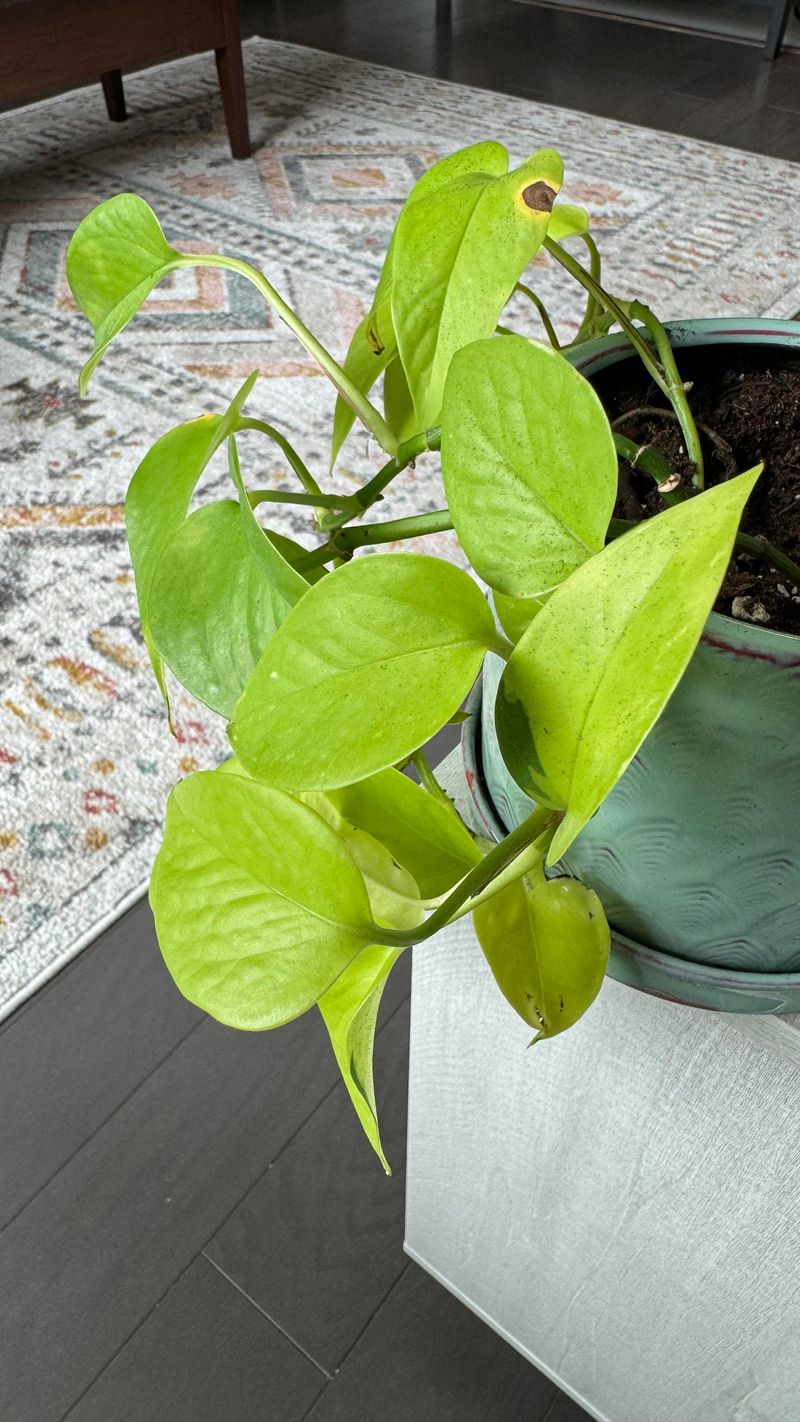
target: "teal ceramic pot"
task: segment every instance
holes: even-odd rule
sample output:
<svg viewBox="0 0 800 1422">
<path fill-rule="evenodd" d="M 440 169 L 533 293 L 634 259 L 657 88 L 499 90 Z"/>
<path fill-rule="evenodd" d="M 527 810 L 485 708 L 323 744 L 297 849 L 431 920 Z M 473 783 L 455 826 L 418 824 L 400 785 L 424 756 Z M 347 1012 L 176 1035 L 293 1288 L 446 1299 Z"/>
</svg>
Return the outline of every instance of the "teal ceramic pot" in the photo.
<svg viewBox="0 0 800 1422">
<path fill-rule="evenodd" d="M 699 978 L 712 983 L 705 1006 L 732 1006 L 718 997 L 724 980 L 737 979 L 740 999 L 760 974 L 772 980 L 775 1004 L 738 1010 L 782 1011 L 800 1006 L 800 638 L 712 613 L 694 657 L 661 718 L 620 781 L 571 848 L 566 866 L 596 890 L 603 901 L 618 947 L 615 976 L 680 1000 L 698 1001 L 698 991 L 668 985 L 673 964 L 678 979 L 686 977 L 686 964 L 706 965 Z M 502 662 L 489 657 L 483 675 L 480 741 L 471 747 L 493 815 L 508 830 L 530 813 L 531 801 L 518 789 L 502 761 L 494 728 L 494 703 Z M 670 330 L 674 346 L 729 344 L 773 345 L 800 352 L 800 322 L 730 320 L 672 323 Z M 574 352 L 573 363 L 588 377 L 631 354 L 626 338 L 614 334 Z M 786 995 L 796 973 L 797 998 Z"/>
</svg>

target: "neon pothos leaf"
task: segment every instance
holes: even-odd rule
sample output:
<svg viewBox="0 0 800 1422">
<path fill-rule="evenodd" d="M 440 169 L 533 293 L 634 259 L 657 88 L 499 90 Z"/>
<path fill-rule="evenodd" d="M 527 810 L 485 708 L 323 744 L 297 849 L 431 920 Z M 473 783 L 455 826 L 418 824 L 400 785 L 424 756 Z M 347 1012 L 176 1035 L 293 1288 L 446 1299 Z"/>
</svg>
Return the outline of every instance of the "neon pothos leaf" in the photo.
<svg viewBox="0 0 800 1422">
<path fill-rule="evenodd" d="M 382 1146 L 377 1115 L 373 1076 L 373 1053 L 376 1023 L 382 993 L 390 972 L 402 950 L 372 947 L 362 951 L 327 992 L 319 1000 L 319 1005 L 344 1082 L 366 1135 L 388 1175 L 392 1173 Z"/>
<path fill-rule="evenodd" d="M 541 802 L 566 811 L 547 856 L 551 864 L 562 856 L 627 767 L 671 695 L 694 650 L 728 564 L 743 507 L 760 472 L 759 467 L 669 509 L 625 534 L 583 565 L 553 593 L 514 649 L 501 680 L 496 709 L 497 734 L 505 761 L 522 790 Z"/>
<path fill-rule="evenodd" d="M 416 419 L 413 404 L 405 375 L 399 358 L 395 356 L 386 369 L 384 380 L 384 411 L 387 422 L 400 443 L 410 439 L 416 432 Z"/>
<path fill-rule="evenodd" d="M 389 768 L 354 784 L 327 792 L 327 798 L 343 818 L 379 839 L 397 863 L 412 876 L 423 899 L 435 899 L 448 892 L 483 857 L 474 841 L 458 818 L 420 786 L 395 769 Z"/>
<path fill-rule="evenodd" d="M 302 558 L 304 551 L 289 540 L 282 540 L 261 527 L 249 501 L 241 472 L 235 437 L 228 439 L 228 464 L 231 477 L 239 497 L 239 509 L 244 532 L 251 554 L 259 565 L 271 591 L 272 622 L 276 627 L 283 621 L 289 610 L 307 590 L 308 582 L 285 557 L 281 547 L 297 550 Z"/>
<path fill-rule="evenodd" d="M 574 1024 L 586 1012 L 602 986 L 610 950 L 610 932 L 600 900 L 595 893 L 576 880 L 568 878 L 545 880 L 540 863 L 474 910 L 474 925 L 481 946 L 500 990 L 524 1021 L 537 1029 L 537 1038 L 553 1037 Z"/>
<path fill-rule="evenodd" d="M 229 717 L 269 639 L 308 584 L 287 565 L 259 528 L 259 536 L 270 551 L 264 559 L 258 557 L 252 547 L 239 504 L 226 499 L 197 509 L 178 529 L 156 574 L 151 589 L 151 630 L 157 649 L 183 686 L 218 713 Z M 270 558 L 285 568 L 284 582 L 295 579 L 290 601 L 276 579 L 269 562 Z"/>
<path fill-rule="evenodd" d="M 457 534 L 477 572 L 497 591 L 516 598 L 537 597 L 556 586 L 587 558 L 602 549 L 616 498 L 618 464 L 609 422 L 595 391 L 564 357 L 549 348 L 515 335 L 476 342 L 455 354 L 446 381 L 442 418 L 442 468 L 447 499 Z"/>
<path fill-rule="evenodd" d="M 418 786 L 393 769 L 352 786 L 328 793 L 312 792 L 299 797 L 331 826 L 364 877 L 373 917 L 390 927 L 409 928 L 418 925 L 425 916 L 411 869 L 419 870 L 426 896 L 442 894 L 480 859 L 480 853 L 459 821 Z M 381 1144 L 374 1093 L 372 1059 L 377 1014 L 385 982 L 402 950 L 373 946 L 363 949 L 318 1002 L 345 1085 L 366 1134 L 388 1174 L 390 1169 Z M 220 768 L 219 774 L 248 776 L 235 758 Z"/>
<path fill-rule="evenodd" d="M 169 799 L 164 840 L 153 871 L 150 895 L 160 945 L 168 968 L 185 997 L 226 1024 L 252 1031 L 278 1026 L 305 1011 L 326 992 L 360 950 L 369 945 L 374 926 L 364 882 L 345 846 L 318 814 L 284 792 L 232 773 L 204 772 L 177 784 Z"/>
<path fill-rule="evenodd" d="M 489 172 L 470 172 L 406 205 L 398 221 L 393 252 L 392 310 L 400 355 L 414 403 L 418 429 L 426 429 L 438 421 L 447 371 L 454 352 L 471 342 L 491 335 L 514 286 L 546 236 L 552 205 L 562 180 L 563 166 L 557 154 L 544 148 L 512 172 L 499 177 Z"/>
<path fill-rule="evenodd" d="M 364 394 L 368 394 L 378 377 L 394 359 L 398 350 L 391 307 L 394 235 L 389 244 L 370 310 L 354 332 L 343 367 Z M 508 165 L 508 154 L 502 145 L 489 142 L 473 145 L 444 158 L 423 173 L 406 199 L 405 207 L 468 172 L 506 173 Z M 331 456 L 331 467 L 354 422 L 355 416 L 351 406 L 340 395 L 335 406 Z M 408 438 L 417 431 L 412 408 L 408 422 L 399 438 Z M 387 408 L 386 417 L 392 432 L 397 434 Z"/>
<path fill-rule="evenodd" d="M 396 861 L 380 839 L 343 815 L 331 796 L 323 792 L 302 792 L 299 798 L 317 812 L 333 828 L 341 842 L 347 849 L 361 873 L 365 883 L 373 916 L 378 923 L 394 928 L 414 928 L 420 925 L 425 915 L 418 887 L 408 870 Z"/>
<path fill-rule="evenodd" d="M 128 323 L 156 285 L 186 259 L 166 241 L 157 219 L 147 203 L 132 193 L 122 193 L 99 205 L 84 218 L 71 239 L 66 257 L 66 274 L 74 297 L 94 328 L 95 340 L 93 353 L 81 372 L 79 389 L 84 392 L 92 373 L 111 341 Z"/>
<path fill-rule="evenodd" d="M 242 407 L 257 377 L 255 371 L 243 385 L 223 416 L 207 415 L 177 427 L 157 441 L 135 471 L 126 496 L 126 529 L 135 576 L 142 629 L 156 676 L 166 703 L 167 696 L 162 657 L 155 644 L 152 631 L 152 586 L 169 548 L 188 512 L 194 490 L 211 458 L 224 441 L 238 426 Z"/>
<path fill-rule="evenodd" d="M 540 598 L 512 598 L 495 591 L 493 598 L 496 613 L 501 626 L 509 639 L 514 643 L 518 642 L 534 618 L 545 604 L 547 594 Z"/>
<path fill-rule="evenodd" d="M 366 315 L 359 324 L 352 338 L 344 363 L 344 370 L 362 393 L 367 396 L 375 383 L 393 358 L 394 351 L 385 348 L 378 354 L 367 338 L 367 330 L 370 318 Z M 332 467 L 345 440 L 355 420 L 355 413 L 352 406 L 339 395 L 335 406 L 330 461 Z"/>
<path fill-rule="evenodd" d="M 369 893 L 371 879 L 379 894 L 388 887 L 395 900 L 370 898 L 373 915 L 394 927 L 406 927 L 419 922 L 419 901 L 440 899 L 482 859 L 481 852 L 458 816 L 406 775 L 391 767 L 354 784 L 323 792 L 301 792 L 299 798 L 320 813 L 345 843 L 365 879 Z M 370 839 L 383 850 L 389 863 L 377 869 L 371 848 L 362 854 L 363 840 Z M 250 775 L 236 756 L 231 758 L 216 773 Z"/>
<path fill-rule="evenodd" d="M 155 214 L 142 199 L 132 194 L 120 194 L 92 210 L 75 231 L 67 255 L 67 276 L 75 298 L 95 329 L 95 350 L 81 373 L 80 386 L 82 394 L 94 369 L 113 338 L 126 326 L 160 280 L 177 267 L 210 266 L 234 271 L 256 286 L 263 298 L 289 328 L 387 451 L 394 454 L 393 440 L 380 415 L 262 273 L 239 259 L 212 253 L 180 253 L 167 242 Z"/>
<path fill-rule="evenodd" d="M 589 228 L 589 217 L 585 210 L 579 207 L 559 201 L 554 205 L 548 227 L 547 236 L 553 240 L 560 242 L 571 236 L 586 232 Z"/>
<path fill-rule="evenodd" d="M 502 145 L 492 141 L 487 141 L 468 146 L 442 158 L 422 173 L 407 197 L 401 213 L 411 204 L 446 186 L 453 181 L 469 173 L 481 173 L 499 176 L 508 171 L 508 152 Z M 392 314 L 393 256 L 395 236 L 394 232 L 390 240 L 368 318 L 368 337 L 375 351 L 397 352 L 397 343 Z"/>
<path fill-rule="evenodd" d="M 298 602 L 265 651 L 235 711 L 229 736 L 238 755 L 251 772 L 286 789 L 326 789 L 353 783 L 397 762 L 424 743 L 458 708 L 477 673 L 486 649 L 498 643 L 492 616 L 476 583 L 454 565 L 422 555 L 388 554 L 354 560 L 327 576 Z"/>
</svg>

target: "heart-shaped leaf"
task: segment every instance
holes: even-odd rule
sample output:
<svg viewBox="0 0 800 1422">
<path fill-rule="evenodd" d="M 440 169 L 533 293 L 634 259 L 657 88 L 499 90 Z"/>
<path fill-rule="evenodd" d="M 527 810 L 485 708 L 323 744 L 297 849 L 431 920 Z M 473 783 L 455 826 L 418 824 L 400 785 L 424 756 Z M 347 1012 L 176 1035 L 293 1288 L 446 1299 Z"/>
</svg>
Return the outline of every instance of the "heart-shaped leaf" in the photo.
<svg viewBox="0 0 800 1422">
<path fill-rule="evenodd" d="M 238 503 L 226 500 L 200 507 L 179 527 L 153 581 L 150 598 L 152 635 L 159 652 L 183 686 L 215 711 L 229 718 L 265 646 L 296 600 L 309 587 L 302 577 L 284 565 L 296 581 L 296 593 L 290 603 L 262 560 L 254 554 Z M 283 561 L 275 548 L 272 556 Z"/>
<path fill-rule="evenodd" d="M 300 798 L 317 810 L 347 843 L 365 879 L 381 879 L 403 898 L 435 900 L 446 894 L 466 873 L 482 860 L 481 851 L 456 812 L 444 805 L 409 777 L 392 767 L 353 784 L 322 792 L 301 792 Z M 359 855 L 359 838 L 346 838 L 353 829 L 380 843 L 402 880 L 385 867 L 376 874 L 375 867 Z M 400 922 L 386 902 L 377 908 L 371 898 L 373 915 L 399 928 L 413 925 Z M 236 757 L 230 758 L 217 772 L 248 776 L 248 771 Z"/>
<path fill-rule="evenodd" d="M 408 195 L 401 212 L 411 204 L 469 173 L 481 173 L 500 176 L 508 171 L 508 152 L 502 145 L 491 140 L 468 146 L 440 159 L 421 175 Z M 375 350 L 397 352 L 397 342 L 392 315 L 393 255 L 395 236 L 393 231 L 368 317 L 368 336 Z"/>
<path fill-rule="evenodd" d="M 194 490 L 210 460 L 226 439 L 238 427 L 242 407 L 257 378 L 254 371 L 241 388 L 223 416 L 206 415 L 175 428 L 155 443 L 136 470 L 128 489 L 125 510 L 127 535 L 134 570 L 142 629 L 155 674 L 165 700 L 168 704 L 162 657 L 155 644 L 152 632 L 152 584 L 169 548 L 188 512 Z"/>
<path fill-rule="evenodd" d="M 232 773 L 204 772 L 179 783 L 170 795 L 163 843 L 154 867 L 150 895 L 159 941 L 166 963 L 181 992 L 199 1007 L 229 1025 L 253 1031 L 275 1027 L 304 1012 L 326 992 L 362 948 L 369 946 L 375 929 L 364 882 L 351 857 L 329 825 L 309 807 L 281 791 Z"/>
<path fill-rule="evenodd" d="M 475 909 L 473 917 L 478 939 L 497 983 L 507 1000 L 524 1021 L 538 1030 L 536 1039 L 555 1036 L 574 1024 L 588 1009 L 602 986 L 610 952 L 610 931 L 598 895 L 573 878 L 545 880 L 540 863 Z"/>
<path fill-rule="evenodd" d="M 90 377 L 111 341 L 129 322 L 150 293 L 166 274 L 185 262 L 185 258 L 167 242 L 157 218 L 145 201 L 133 194 L 123 192 L 96 207 L 80 223 L 69 244 L 66 262 L 66 274 L 75 299 L 88 318 L 95 332 L 94 352 L 80 374 L 80 390 L 84 393 Z"/>
<path fill-rule="evenodd" d="M 516 646 L 501 679 L 496 708 L 496 725 L 502 754 L 517 783 L 530 797 L 566 810 L 547 858 L 553 864 L 562 856 L 627 767 L 676 686 L 696 646 L 726 570 L 743 507 L 760 472 L 760 467 L 674 506 L 622 536 L 582 566 L 553 593 Z"/>
<path fill-rule="evenodd" d="M 257 287 L 262 297 L 289 328 L 388 453 L 393 454 L 396 446 L 378 411 L 289 306 L 264 274 L 240 259 L 215 253 L 180 253 L 167 242 L 155 214 L 142 199 L 132 194 L 120 194 L 92 210 L 75 231 L 67 255 L 67 275 L 73 294 L 95 330 L 95 350 L 80 375 L 80 389 L 83 394 L 92 373 L 113 338 L 123 330 L 158 283 L 174 269 L 182 267 L 214 267 L 236 272 Z"/>
<path fill-rule="evenodd" d="M 451 564 L 419 554 L 386 554 L 357 559 L 333 572 L 308 592 L 294 608 L 265 651 L 237 707 L 230 731 L 231 743 L 246 767 L 259 777 L 290 790 L 325 789 L 350 784 L 400 761 L 431 737 L 459 707 L 477 673 L 486 649 L 498 643 L 490 610 L 473 579 Z"/>
<path fill-rule="evenodd" d="M 602 549 L 616 498 L 618 464 L 609 422 L 594 390 L 564 357 L 553 350 L 515 335 L 472 343 L 454 356 L 446 383 L 442 419 L 442 468 L 446 494 L 455 529 L 476 571 L 497 591 L 516 598 L 538 597 L 557 585 L 587 558 Z"/>
<path fill-rule="evenodd" d="M 398 220 L 393 253 L 392 311 L 400 355 L 414 403 L 418 430 L 426 429 L 437 422 L 441 409 L 445 378 L 454 353 L 463 346 L 491 335 L 517 281 L 546 236 L 552 205 L 562 180 L 563 166 L 557 154 L 544 148 L 512 172 L 499 177 L 487 172 L 469 172 L 405 206 Z"/>
</svg>

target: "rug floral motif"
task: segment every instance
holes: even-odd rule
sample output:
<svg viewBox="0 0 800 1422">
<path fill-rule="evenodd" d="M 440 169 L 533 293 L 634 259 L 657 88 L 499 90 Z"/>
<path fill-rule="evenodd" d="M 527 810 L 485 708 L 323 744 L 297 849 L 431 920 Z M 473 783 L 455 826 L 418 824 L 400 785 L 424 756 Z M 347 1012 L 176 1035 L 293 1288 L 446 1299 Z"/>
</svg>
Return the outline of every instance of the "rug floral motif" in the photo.
<svg viewBox="0 0 800 1422">
<path fill-rule="evenodd" d="M 324 475 L 332 400 L 329 385 L 246 283 L 219 271 L 181 271 L 164 285 L 96 372 L 87 401 L 77 398 L 77 374 L 90 349 L 90 335 L 65 283 L 65 251 L 72 231 L 91 206 L 121 190 L 136 190 L 157 210 L 169 238 L 186 249 L 225 251 L 258 263 L 330 349 L 341 357 L 368 300 L 394 218 L 410 185 L 436 157 L 488 136 L 505 142 L 516 162 L 539 145 L 557 146 L 567 161 L 567 197 L 588 207 L 603 243 L 610 285 L 654 302 L 662 315 L 791 314 L 800 307 L 795 218 L 800 200 L 800 167 L 523 101 L 258 39 L 245 46 L 254 157 L 243 163 L 230 161 L 212 57 L 195 58 L 132 77 L 127 85 L 131 118 L 122 126 L 107 122 L 99 86 L 0 116 L 0 875 L 0 1016 L 43 982 L 143 891 L 158 843 L 165 796 L 177 777 L 218 762 L 226 752 L 223 730 L 207 712 L 176 690 L 176 738 L 169 736 L 141 640 L 123 525 L 123 497 L 131 473 L 151 442 L 179 421 L 224 408 L 250 370 L 262 372 L 249 408 L 283 428 L 311 466 Z M 389 517 L 441 504 L 437 462 L 431 457 L 406 473 L 381 509 Z M 375 468 L 380 452 L 356 433 L 346 448 L 340 480 L 349 487 Z M 251 480 L 278 485 L 287 475 L 266 445 L 253 443 L 242 449 Z M 543 259 L 535 279 L 570 335 L 562 278 Z M 442 556 L 460 556 L 449 535 L 425 545 Z M 228 476 L 214 465 L 204 488 L 218 494 Z M 289 512 L 272 525 L 297 537 L 302 527 Z M 517 311 L 514 325 L 533 332 L 528 313 Z"/>
</svg>

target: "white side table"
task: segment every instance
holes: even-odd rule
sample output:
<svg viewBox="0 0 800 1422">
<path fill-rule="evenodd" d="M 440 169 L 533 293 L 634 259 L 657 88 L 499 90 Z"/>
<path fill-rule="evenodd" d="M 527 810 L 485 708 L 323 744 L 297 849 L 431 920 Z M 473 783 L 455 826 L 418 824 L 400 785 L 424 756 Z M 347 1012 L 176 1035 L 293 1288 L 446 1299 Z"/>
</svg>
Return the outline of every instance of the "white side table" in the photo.
<svg viewBox="0 0 800 1422">
<path fill-rule="evenodd" d="M 598 1000 L 574 1031 L 526 1050 L 531 1034 L 497 991 L 467 918 L 415 951 L 413 980 L 406 1251 L 602 1422 L 797 1422 L 800 1417 L 800 1018 L 728 1016 L 675 1006 L 607 980 Z"/>
</svg>

